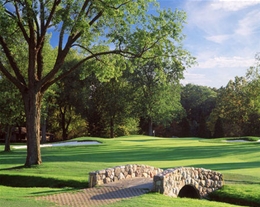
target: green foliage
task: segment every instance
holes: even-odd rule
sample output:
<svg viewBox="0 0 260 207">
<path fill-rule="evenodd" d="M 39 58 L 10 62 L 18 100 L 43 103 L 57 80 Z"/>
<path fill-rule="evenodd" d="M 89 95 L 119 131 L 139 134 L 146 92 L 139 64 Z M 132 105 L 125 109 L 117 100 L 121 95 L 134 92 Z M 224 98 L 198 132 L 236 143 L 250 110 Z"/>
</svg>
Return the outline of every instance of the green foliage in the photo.
<svg viewBox="0 0 260 207">
<path fill-rule="evenodd" d="M 116 129 L 116 132 L 115 132 L 117 136 L 124 136 L 138 134 L 139 130 L 140 130 L 139 127 L 139 120 L 136 118 L 128 118 L 126 117 L 124 121 L 123 125 L 119 125 Z"/>
<path fill-rule="evenodd" d="M 217 94 L 215 90 L 216 89 L 209 88 L 209 87 L 190 84 L 185 85 L 187 86 L 182 87 L 181 96 L 181 103 L 186 112 L 186 115 L 189 122 L 191 135 L 193 136 L 206 137 L 210 137 L 211 135 L 208 128 L 208 123 L 209 117 L 212 111 L 215 107 Z M 184 133 L 187 133 L 187 127 L 184 128 Z"/>
<path fill-rule="evenodd" d="M 5 78 L 0 76 L 0 106 L 1 104 L 0 113 L 0 123 L 4 125 L 9 125 L 14 126 L 18 124 L 22 124 L 24 121 L 24 112 L 23 105 L 21 101 L 21 97 L 18 90 L 16 89 L 12 83 Z"/>
<path fill-rule="evenodd" d="M 84 88 L 85 85 L 83 80 L 80 80 L 80 74 L 81 70 L 76 70 L 51 87 L 47 92 L 45 97 L 46 105 L 45 111 L 47 116 L 46 117 L 48 125 L 48 130 L 55 134 L 56 138 L 61 139 L 66 139 L 87 134 L 86 131 L 87 126 L 86 121 L 82 117 L 85 112 L 85 104 L 86 96 Z M 63 70 L 67 70 L 76 60 L 77 56 L 76 57 L 73 53 L 70 57 L 69 55 L 67 61 L 63 66 Z"/>
<path fill-rule="evenodd" d="M 180 87 L 179 82 L 182 77 L 184 66 L 179 64 L 178 60 L 173 60 L 170 55 L 168 57 L 167 55 L 149 60 L 145 60 L 136 62 L 133 61 L 131 66 L 133 71 L 129 76 L 130 81 L 131 81 L 136 92 L 136 98 L 138 103 L 137 108 L 137 112 L 149 125 L 149 133 L 151 136 L 151 130 L 153 124 L 161 124 L 165 126 L 169 124 L 174 118 L 178 117 L 182 108 L 180 104 Z"/>
<path fill-rule="evenodd" d="M 92 135 L 111 137 L 128 134 L 131 130 L 128 129 L 128 124 L 135 123 L 130 120 L 136 121 L 136 114 L 132 113 L 135 104 L 132 91 L 131 86 L 125 77 L 117 78 L 119 79 L 114 78 L 109 81 L 105 82 L 100 82 L 98 78 L 93 75 L 88 78 L 89 86 L 89 96 L 87 102 L 87 117 L 89 124 L 89 133 Z M 102 134 L 96 134 L 98 130 L 98 132 Z"/>
<path fill-rule="evenodd" d="M 230 80 L 226 87 L 219 89 L 216 107 L 213 111 L 210 117 L 210 122 L 212 129 L 218 118 L 221 118 L 223 123 L 224 136 L 241 136 L 246 135 L 245 132 L 248 131 L 246 128 L 248 122 L 253 118 L 256 111 L 254 107 L 252 107 L 251 97 L 248 92 L 248 84 L 247 80 L 243 77 L 236 77 L 234 81 Z"/>
</svg>

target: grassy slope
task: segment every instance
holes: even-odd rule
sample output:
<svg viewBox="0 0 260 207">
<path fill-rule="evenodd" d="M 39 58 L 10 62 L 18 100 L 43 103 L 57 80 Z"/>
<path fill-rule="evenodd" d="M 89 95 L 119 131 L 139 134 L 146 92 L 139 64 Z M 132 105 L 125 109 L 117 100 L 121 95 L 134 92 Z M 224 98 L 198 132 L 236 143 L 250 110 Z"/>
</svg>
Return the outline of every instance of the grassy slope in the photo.
<svg viewBox="0 0 260 207">
<path fill-rule="evenodd" d="M 235 192 L 240 188 L 245 189 L 245 185 L 250 189 L 254 188 L 259 190 L 251 190 L 250 194 L 253 198 L 260 197 L 260 156 L 259 143 L 229 143 L 198 139 L 194 138 L 176 139 L 167 139 L 142 136 L 131 136 L 114 139 L 95 139 L 103 142 L 103 145 L 93 146 L 64 147 L 42 148 L 42 153 L 43 165 L 31 168 L 23 168 L 22 165 L 25 161 L 26 149 L 14 150 L 9 153 L 2 152 L 4 146 L 0 146 L 0 183 L 9 186 L 18 186 L 27 188 L 16 188 L 0 187 L 0 202 L 4 202 L 5 206 L 15 206 L 16 201 L 11 198 L 18 196 L 21 202 L 26 199 L 26 202 L 36 202 L 32 198 L 23 198 L 26 196 L 36 196 L 50 192 L 51 193 L 62 190 L 68 190 L 60 187 L 71 187 L 82 188 L 87 186 L 88 176 L 88 172 L 124 164 L 136 163 L 141 164 L 145 164 L 162 168 L 170 168 L 180 166 L 188 166 L 208 168 L 214 170 L 219 171 L 223 173 L 229 190 L 224 190 L 225 196 L 229 196 L 234 193 L 238 196 L 248 196 L 248 193 Z M 145 195 L 140 198 L 136 198 L 126 202 L 131 206 L 131 202 L 139 199 L 146 204 L 149 199 L 153 200 L 153 195 Z M 51 206 L 48 204 L 42 203 L 37 206 Z M 173 202 L 172 199 L 165 198 L 166 202 Z M 34 186 L 42 188 L 29 188 Z M 90 138 L 78 138 L 81 140 Z M 195 201 L 200 203 L 205 201 Z M 51 190 L 47 187 L 53 187 Z M 254 185 L 251 185 L 253 181 Z M 182 200 L 180 202 L 186 202 Z"/>
</svg>

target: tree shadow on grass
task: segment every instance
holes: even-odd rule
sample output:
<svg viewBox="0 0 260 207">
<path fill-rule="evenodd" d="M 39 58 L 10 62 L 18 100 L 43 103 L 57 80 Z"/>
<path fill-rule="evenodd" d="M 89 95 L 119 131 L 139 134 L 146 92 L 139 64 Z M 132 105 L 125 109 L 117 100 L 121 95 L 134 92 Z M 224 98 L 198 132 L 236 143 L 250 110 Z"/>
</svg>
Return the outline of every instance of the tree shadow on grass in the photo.
<svg viewBox="0 0 260 207">
<path fill-rule="evenodd" d="M 61 180 L 53 178 L 47 178 L 32 176 L 18 175 L 14 175 L 0 174 L 0 185 L 2 185 L 12 187 L 41 187 L 60 188 L 68 187 L 77 188 L 86 188 L 88 185 L 87 180 L 86 182 L 82 182 L 74 180 Z"/>
<path fill-rule="evenodd" d="M 12 167 L 6 168 L 4 168 L 0 169 L 0 171 L 7 170 L 18 170 L 26 168 L 28 168 L 24 166 L 26 165 L 21 165 L 19 166 Z"/>
</svg>

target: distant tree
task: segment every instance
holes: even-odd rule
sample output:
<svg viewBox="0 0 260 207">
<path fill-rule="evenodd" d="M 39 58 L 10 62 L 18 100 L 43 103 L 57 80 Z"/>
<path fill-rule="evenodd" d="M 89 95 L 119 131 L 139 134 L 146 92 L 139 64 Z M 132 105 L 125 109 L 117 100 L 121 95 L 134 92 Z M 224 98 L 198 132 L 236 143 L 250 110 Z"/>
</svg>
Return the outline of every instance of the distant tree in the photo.
<svg viewBox="0 0 260 207">
<path fill-rule="evenodd" d="M 249 68 L 245 77 L 235 77 L 235 79 L 229 81 L 226 87 L 223 87 L 218 90 L 218 94 L 216 107 L 213 111 L 210 117 L 210 122 L 211 128 L 215 127 L 214 137 L 229 136 L 234 136 L 253 135 L 258 136 L 260 133 L 259 129 L 260 119 L 260 97 L 259 93 L 260 87 L 260 76 L 259 72 L 260 66 L 260 59 L 259 52 L 256 56 L 256 61 L 255 65 Z M 215 134 L 221 132 L 221 133 L 216 135 Z"/>
<path fill-rule="evenodd" d="M 49 118 L 51 120 L 51 126 L 53 130 L 57 133 L 61 134 L 60 137 L 65 140 L 69 138 L 69 133 L 70 135 L 72 131 L 76 132 L 77 125 L 82 125 L 83 128 L 85 124 L 85 131 L 86 129 L 86 124 L 82 118 L 81 114 L 85 112 L 85 106 L 86 108 L 85 102 L 86 96 L 84 93 L 84 88 L 86 85 L 82 79 L 81 81 L 81 68 L 72 72 L 65 77 L 61 80 L 57 81 L 52 88 L 54 94 L 51 98 L 52 106 L 49 110 L 53 111 Z M 71 67 L 77 62 L 77 58 L 79 58 L 76 53 L 72 53 L 68 55 L 68 56 L 61 70 L 66 70 Z"/>
<path fill-rule="evenodd" d="M 89 128 L 89 132 L 94 135 L 98 132 L 98 136 L 107 136 L 112 138 L 123 132 L 121 131 L 125 129 L 127 133 L 127 126 L 130 120 L 132 120 L 132 124 L 136 114 L 132 113 L 134 105 L 133 97 L 133 93 L 130 85 L 125 78 L 126 77 L 121 77 L 117 79 L 113 78 L 110 80 L 105 82 L 101 82 L 96 79 L 92 76 L 91 80 L 89 101 L 88 99 L 87 104 L 87 108 Z"/>
<path fill-rule="evenodd" d="M 252 66 L 247 70 L 246 79 L 248 83 L 247 88 L 246 86 L 247 96 L 250 100 L 250 109 L 251 113 L 249 113 L 248 120 L 244 127 L 244 132 L 247 136 L 248 135 L 260 136 L 260 127 L 259 129 L 260 121 L 260 96 L 259 92 L 260 88 L 260 71 L 259 73 L 260 67 L 260 53 L 257 53 L 255 59 L 256 57 L 256 61 L 254 65 L 255 66 Z"/>
<path fill-rule="evenodd" d="M 177 33 L 175 34 L 174 41 L 179 45 L 176 47 L 172 47 L 168 50 L 162 51 L 163 53 L 152 59 L 145 59 L 141 61 L 133 61 L 131 67 L 133 71 L 134 78 L 132 82 L 137 89 L 140 106 L 139 107 L 140 116 L 148 123 L 148 134 L 153 136 L 153 124 L 159 123 L 164 125 L 169 124 L 181 109 L 180 100 L 180 86 L 179 82 L 183 77 L 183 71 L 195 62 L 194 58 L 182 47 L 181 43 L 183 39 L 181 33 L 183 26 L 182 24 L 177 24 Z M 185 16 L 179 12 L 175 17 L 181 22 L 185 20 Z M 152 54 L 157 52 L 150 50 Z M 169 38 L 168 41 L 173 42 Z M 174 22 L 173 18 L 171 22 Z"/>
<path fill-rule="evenodd" d="M 190 124 L 190 128 L 191 136 L 200 136 L 207 137 L 210 136 L 205 134 L 208 134 L 208 126 L 207 122 L 212 111 L 215 107 L 217 94 L 216 90 L 206 86 L 201 86 L 192 84 L 188 84 L 182 87 L 181 96 L 181 102 L 184 109 L 185 109 L 188 121 Z M 186 131 L 186 128 L 183 130 Z"/>
<path fill-rule="evenodd" d="M 244 77 L 235 77 L 235 81 L 230 80 L 226 87 L 219 89 L 219 94 L 218 94 L 216 107 L 211 114 L 211 125 L 215 125 L 216 122 L 220 117 L 223 122 L 224 132 L 225 136 L 240 136 L 244 135 L 244 126 L 247 122 L 249 117 L 248 116 L 251 112 L 252 106 L 251 108 L 250 98 L 248 95 L 247 89 L 248 83 Z"/>
<path fill-rule="evenodd" d="M 218 138 L 223 137 L 225 136 L 224 132 L 223 125 L 222 121 L 220 117 L 219 116 L 215 124 L 213 137 Z"/>
<path fill-rule="evenodd" d="M 260 136 L 260 115 L 259 111 L 255 111 L 250 114 L 249 113 L 248 120 L 245 124 L 243 130 L 244 134 L 248 136 Z"/>
<path fill-rule="evenodd" d="M 131 66 L 133 71 L 133 78 L 130 80 L 138 92 L 139 105 L 138 109 L 141 117 L 148 123 L 148 134 L 153 136 L 153 124 L 159 123 L 164 125 L 169 124 L 182 108 L 180 104 L 180 86 L 179 82 L 183 77 L 183 71 L 192 64 L 194 63 L 194 59 L 181 48 L 175 48 L 171 51 L 169 51 L 162 56 L 152 59 L 135 62 L 133 62 Z"/>
</svg>

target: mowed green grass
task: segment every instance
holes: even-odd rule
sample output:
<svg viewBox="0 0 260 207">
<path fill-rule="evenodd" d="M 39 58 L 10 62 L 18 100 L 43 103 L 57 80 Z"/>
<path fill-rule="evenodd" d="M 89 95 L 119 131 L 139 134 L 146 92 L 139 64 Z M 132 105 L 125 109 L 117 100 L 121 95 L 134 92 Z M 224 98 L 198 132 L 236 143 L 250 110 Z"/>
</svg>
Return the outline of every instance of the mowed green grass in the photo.
<svg viewBox="0 0 260 207">
<path fill-rule="evenodd" d="M 42 148 L 42 156 L 43 164 L 32 168 L 24 168 L 23 164 L 25 161 L 26 153 L 26 149 L 13 150 L 8 153 L 3 151 L 4 147 L 0 145 L 0 206 L 53 206 L 52 203 L 39 201 L 35 201 L 34 197 L 37 196 L 62 192 L 67 191 L 74 191 L 81 188 L 87 187 L 88 177 L 89 172 L 115 166 L 129 164 L 142 164 L 149 165 L 166 169 L 181 166 L 185 166 L 200 167 L 214 170 L 223 173 L 226 184 L 224 188 L 213 197 L 219 199 L 228 197 L 233 198 L 252 201 L 260 200 L 260 143 L 228 143 L 221 140 L 209 140 L 194 138 L 160 138 L 144 136 L 129 136 L 112 139 L 107 139 L 83 137 L 75 140 L 96 140 L 103 143 L 99 145 L 94 145 L 66 147 L 56 147 Z M 203 200 L 179 199 L 174 199 L 164 196 L 156 194 L 148 194 L 143 196 L 120 202 L 115 205 L 122 206 L 136 206 L 140 202 L 144 204 L 143 206 L 165 206 L 169 205 L 184 206 L 221 206 L 220 203 L 216 203 Z M 231 206 L 228 204 L 221 204 L 224 206 Z"/>
</svg>

